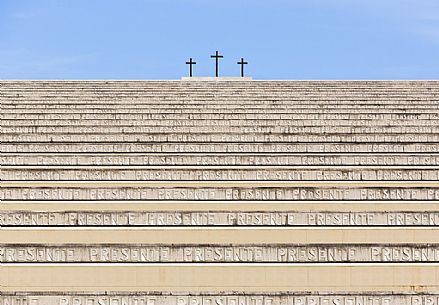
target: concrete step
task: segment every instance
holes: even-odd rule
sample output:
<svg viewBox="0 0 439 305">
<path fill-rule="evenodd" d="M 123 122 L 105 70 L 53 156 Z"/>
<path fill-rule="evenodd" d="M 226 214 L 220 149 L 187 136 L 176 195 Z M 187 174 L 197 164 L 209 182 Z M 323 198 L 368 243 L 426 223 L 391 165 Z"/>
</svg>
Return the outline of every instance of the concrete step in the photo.
<svg viewBox="0 0 439 305">
<path fill-rule="evenodd" d="M 229 144 L 238 143 L 286 143 L 290 144 L 303 143 L 367 143 L 371 142 L 380 143 L 396 143 L 401 144 L 417 142 L 420 143 L 439 143 L 439 133 L 431 133 L 427 134 L 419 133 L 388 133 L 384 134 L 380 133 L 355 133 L 347 134 L 343 133 L 323 134 L 309 134 L 261 133 L 195 133 L 191 134 L 187 133 L 116 133 L 112 134 L 108 133 L 82 133 L 76 134 L 72 133 L 64 134 L 32 134 L 10 133 L 2 133 L 1 137 L 4 144 L 18 143 L 22 144 L 29 143 L 42 143 L 47 142 L 56 144 L 65 143 L 65 144 L 82 142 L 107 143 L 105 142 L 122 143 L 179 143 L 183 144 L 204 142 L 205 143 L 225 143 Z"/>
<path fill-rule="evenodd" d="M 130 227 L 200 227 L 204 228 L 215 227 L 232 227 L 236 230 L 240 227 L 311 227 L 307 229 L 322 227 L 360 227 L 364 230 L 379 226 L 396 227 L 437 227 L 439 223 L 439 213 L 437 209 L 437 203 L 432 203 L 407 201 L 402 205 L 396 202 L 373 204 L 369 201 L 364 201 L 360 205 L 355 202 L 338 202 L 336 207 L 334 203 L 302 202 L 292 204 L 283 202 L 279 204 L 271 202 L 257 203 L 202 203 L 170 204 L 161 202 L 157 204 L 150 203 L 146 206 L 135 203 L 109 201 L 105 204 L 93 202 L 88 202 L 86 206 L 80 203 L 51 203 L 39 201 L 34 203 L 24 202 L 4 203 L 0 212 L 0 226 L 5 227 L 12 227 L 16 229 L 20 227 L 62 227 L 67 226 L 73 229 L 77 227 L 117 227 L 121 228 Z M 293 233 L 289 236 L 300 236 Z M 359 232 L 365 236 L 367 232 Z M 398 242 L 405 241 L 402 237 Z M 144 240 L 142 242 L 153 242 Z M 325 241 L 330 240 L 326 237 Z"/>
<path fill-rule="evenodd" d="M 128 94 L 125 96 L 120 96 L 100 94 L 95 96 L 81 95 L 62 96 L 58 95 L 50 96 L 21 96 L 14 95 L 2 97 L 8 107 L 21 107 L 29 105 L 37 105 L 41 107 L 70 106 L 68 105 L 90 105 L 90 102 L 95 102 L 94 107 L 102 106 L 107 104 L 117 106 L 128 106 L 133 104 L 137 104 L 146 106 L 165 107 L 168 105 L 193 105 L 197 106 L 201 105 L 213 107 L 245 105 L 265 107 L 265 106 L 312 105 L 366 105 L 396 105 L 399 103 L 402 105 L 437 105 L 437 99 L 439 95 L 390 95 L 372 95 L 368 96 L 362 95 L 337 95 L 329 96 L 326 94 L 310 96 L 303 96 L 290 94 L 286 95 L 279 95 L 275 94 L 256 97 L 254 93 L 246 95 L 242 94 L 208 96 L 206 95 L 176 95 L 162 96 L 158 95 L 133 96 Z"/>
<path fill-rule="evenodd" d="M 346 240 L 343 244 L 335 243 L 312 244 L 308 239 L 304 244 L 296 244 L 291 240 L 283 244 L 268 242 L 255 244 L 249 243 L 247 239 L 242 245 L 231 242 L 234 238 L 229 239 L 227 244 L 216 243 L 210 238 L 208 243 L 198 243 L 184 244 L 178 242 L 171 245 L 156 243 L 149 244 L 139 243 L 113 243 L 109 245 L 105 241 L 95 244 L 87 244 L 82 241 L 78 244 L 63 243 L 59 244 L 52 244 L 45 242 L 41 244 L 0 244 L 0 262 L 4 264 L 13 263 L 25 263 L 29 264 L 38 263 L 120 263 L 165 263 L 169 264 L 182 263 L 203 263 L 207 264 L 222 263 L 302 263 L 306 264 L 319 263 L 335 264 L 340 263 L 428 263 L 437 262 L 439 255 L 439 244 L 423 244 L 421 236 L 415 243 L 407 244 L 369 243 L 365 245 L 361 243 L 351 244 Z"/>
<path fill-rule="evenodd" d="M 2 107 L 5 114 L 14 113 L 24 115 L 43 112 L 46 113 L 62 114 L 67 113 L 131 113 L 138 109 L 138 113 L 162 113 L 166 114 L 181 113 L 192 113 L 196 111 L 207 114 L 212 113 L 262 113 L 266 114 L 287 113 L 302 113 L 306 110 L 309 110 L 304 113 L 320 113 L 324 110 L 330 113 L 338 110 L 341 112 L 348 112 L 353 109 L 363 110 L 368 110 L 374 113 L 386 113 L 398 111 L 402 113 L 409 111 L 415 113 L 419 111 L 423 112 L 427 110 L 439 110 L 439 105 L 346 105 L 287 105 L 280 107 L 254 107 L 242 105 L 235 105 L 232 107 L 228 107 L 221 105 L 214 107 L 183 105 L 166 105 L 166 107 L 152 107 L 140 105 L 131 105 L 122 107 L 103 104 L 101 108 L 81 107 L 73 107 L 67 106 L 63 108 L 54 108 L 40 107 L 37 105 L 28 105 L 31 107 L 14 108 L 16 107 Z"/>
<path fill-rule="evenodd" d="M 161 201 L 165 200 L 176 201 L 229 201 L 233 200 L 252 201 L 262 201 L 267 200 L 290 201 L 306 200 L 317 201 L 336 201 L 351 200 L 356 201 L 367 200 L 378 201 L 394 200 L 404 202 L 404 200 L 439 201 L 439 182 L 415 181 L 313 181 L 194 181 L 187 182 L 177 181 L 25 181 L 2 182 L 2 189 L 0 193 L 0 199 L 6 201 L 27 200 L 31 201 L 40 200 L 64 201 L 75 200 L 96 200 L 101 201 L 114 200 L 127 201 L 138 200 Z"/>
<path fill-rule="evenodd" d="M 280 120 L 278 119 L 291 120 L 301 119 L 308 120 L 325 120 L 329 119 L 336 120 L 358 120 L 367 119 L 414 120 L 421 119 L 426 120 L 430 119 L 439 120 L 439 112 L 423 111 L 419 110 L 412 112 L 408 111 L 404 112 L 394 111 L 389 111 L 378 113 L 371 113 L 365 110 L 356 112 L 352 110 L 348 112 L 343 112 L 337 111 L 332 113 L 322 110 L 323 111 L 312 113 L 307 112 L 275 113 L 266 114 L 262 113 L 223 113 L 186 113 L 188 114 L 174 113 L 165 114 L 157 113 L 112 113 L 108 114 L 104 113 L 80 113 L 58 114 L 43 113 L 37 114 L 17 114 L 11 113 L 2 115 L 2 119 L 20 119 L 33 120 L 37 119 L 44 120 L 62 119 L 91 120 L 107 119 L 120 120 L 163 120 L 167 119 L 182 120 L 202 119 L 209 120 L 215 119 L 218 120 L 244 120 L 248 119 L 255 120 Z"/>
<path fill-rule="evenodd" d="M 165 180 L 174 181 L 294 181 L 414 181 L 439 181 L 439 167 L 425 166 L 426 167 L 415 166 L 398 167 L 392 166 L 386 167 L 382 166 L 352 167 L 344 166 L 340 167 L 334 166 L 325 167 L 321 166 L 293 167 L 280 166 L 276 167 L 240 167 L 232 166 L 224 168 L 202 166 L 196 167 L 170 167 L 163 169 L 160 165 L 154 168 L 150 166 L 135 167 L 115 166 L 76 166 L 62 167 L 58 166 L 49 168 L 42 166 L 3 166 L 0 175 L 1 180 L 6 181 L 34 180 L 55 181 L 84 181 L 89 180 L 110 181 L 114 180 L 121 181 L 161 181 Z"/>
<path fill-rule="evenodd" d="M 286 130 L 294 130 L 298 127 L 320 127 L 324 126 L 329 127 L 339 126 L 346 127 L 356 127 L 360 126 L 369 128 L 390 126 L 388 127 L 400 126 L 423 127 L 433 128 L 439 126 L 439 119 L 418 119 L 413 116 L 407 119 L 408 115 L 405 119 L 360 119 L 356 120 L 342 119 L 332 119 L 326 118 L 323 120 L 298 118 L 293 120 L 289 119 L 230 119 L 226 120 L 220 119 L 197 119 L 183 120 L 173 119 L 151 120 L 131 119 L 133 120 L 109 119 L 52 119 L 48 120 L 42 119 L 26 119 L 22 118 L 16 119 L 8 119 L 2 118 L 2 129 L 6 126 L 31 126 L 48 126 L 53 127 L 58 126 L 61 128 L 65 126 L 70 126 L 73 128 L 77 126 L 106 126 L 109 130 L 114 126 L 132 126 L 136 128 L 146 127 L 145 128 L 158 126 L 162 128 L 190 127 L 205 128 L 222 128 L 243 127 L 248 128 L 251 126 L 256 127 L 260 126 L 273 128 L 278 127 L 282 128 L 282 132 Z"/>
<path fill-rule="evenodd" d="M 373 153 L 363 154 L 341 153 L 296 153 L 286 154 L 282 153 L 270 154 L 202 153 L 181 153 L 177 154 L 155 153 L 148 154 L 136 153 L 119 153 L 115 154 L 107 153 L 102 154 L 88 153 L 45 153 L 47 154 L 33 152 L 21 153 L 8 153 L 2 152 L 0 158 L 2 169 L 8 166 L 25 166 L 32 165 L 49 167 L 58 166 L 123 166 L 128 170 L 133 166 L 158 166 L 164 169 L 170 166 L 209 166 L 220 169 L 226 166 L 253 166 L 265 167 L 270 166 L 276 168 L 280 166 L 297 166 L 301 168 L 312 166 L 328 167 L 339 166 L 407 166 L 419 168 L 425 166 L 439 166 L 439 153 L 399 153 L 385 154 Z"/>
<path fill-rule="evenodd" d="M 393 264 L 351 265 L 347 264 L 335 265 L 268 265 L 212 266 L 197 265 L 183 266 L 156 265 L 152 266 L 133 265 L 129 266 L 108 265 L 100 266 L 82 266 L 61 264 L 30 266 L 22 265 L 3 266 L 0 270 L 0 283 L 2 287 L 2 298 L 4 293 L 20 291 L 13 299 L 25 302 L 29 300 L 40 301 L 40 297 L 33 299 L 35 295 L 56 295 L 54 302 L 63 302 L 55 304 L 77 304 L 84 301 L 93 302 L 97 299 L 103 304 L 111 299 L 111 302 L 131 300 L 138 303 L 138 296 L 153 294 L 179 295 L 183 293 L 187 299 L 195 293 L 224 293 L 228 291 L 235 294 L 260 293 L 268 303 L 257 303 L 268 305 L 270 292 L 281 296 L 293 293 L 305 295 L 309 301 L 311 296 L 319 296 L 318 300 L 327 301 L 327 295 L 339 293 L 344 296 L 340 299 L 348 304 L 352 302 L 371 305 L 378 304 L 402 305 L 401 300 L 407 300 L 416 304 L 420 302 L 436 302 L 438 297 L 434 291 L 439 291 L 439 285 L 434 279 L 439 270 L 438 265 L 416 264 L 405 265 Z M 73 302 L 76 293 L 88 295 Z M 117 297 L 120 292 L 130 295 L 122 299 Z M 179 304 L 193 304 L 201 300 L 191 298 L 192 302 Z M 176 304 L 177 298 L 172 298 L 169 304 Z M 251 299 L 250 305 L 261 298 Z M 42 303 L 48 299 L 42 298 Z M 402 299 L 397 298 L 402 294 Z M 115 298 L 109 298 L 115 294 Z M 303 297 L 297 300 L 303 301 Z M 98 296 L 104 295 L 103 299 Z M 210 298 L 205 301 L 210 302 Z"/>
<path fill-rule="evenodd" d="M 246 143 L 239 142 L 233 143 L 137 143 L 128 143 L 124 142 L 118 143 L 99 143 L 91 142 L 69 143 L 57 142 L 23 143 L 1 143 L 2 153 L 98 153 L 197 153 L 262 153 L 266 154 L 289 153 L 439 153 L 439 143 L 421 143 L 414 141 L 415 142 L 399 143 L 371 142 L 359 143 L 343 143 L 339 142 L 327 143 L 264 143 L 266 142 L 256 143 L 252 142 Z"/>
<path fill-rule="evenodd" d="M 86 292 L 73 292 L 67 291 L 46 293 L 36 292 L 19 293 L 19 294 L 7 292 L 0 296 L 0 300 L 3 304 L 18 305 L 23 303 L 27 304 L 33 302 L 39 304 L 56 305 L 60 304 L 64 305 L 83 304 L 129 304 L 138 303 L 151 305 L 156 304 L 165 305 L 216 304 L 234 304 L 247 305 L 258 304 L 262 305 L 303 304 L 349 304 L 351 303 L 368 305 L 379 304 L 398 305 L 425 304 L 431 302 L 435 305 L 439 298 L 438 294 L 433 292 L 423 293 L 410 292 L 398 293 L 388 291 L 386 292 L 375 292 L 368 293 L 356 292 L 346 293 L 328 292 L 324 293 L 296 292 L 279 291 L 273 292 L 259 292 L 232 291 L 191 293 L 190 295 L 186 292 L 149 292 L 138 290 L 140 291 L 122 292 L 114 292 L 110 294 L 107 292 L 96 292 L 92 295 Z"/>
<path fill-rule="evenodd" d="M 141 126 L 120 125 L 112 126 L 95 125 L 91 126 L 50 124 L 33 126 L 29 124 L 25 126 L 20 125 L 10 126 L 11 125 L 2 126 L 0 134 L 5 135 L 19 134 L 36 135 L 55 135 L 57 136 L 69 134 L 82 135 L 98 134 L 107 135 L 122 134 L 129 135 L 136 134 L 143 135 L 148 134 L 152 135 L 183 134 L 189 135 L 195 133 L 199 135 L 204 134 L 230 134 L 234 135 L 241 134 L 280 134 L 284 135 L 293 134 L 307 135 L 312 134 L 380 134 L 421 134 L 425 135 L 439 133 L 439 121 L 437 125 L 425 126 L 402 126 L 397 124 L 392 125 L 354 126 L 296 126 L 252 126 L 248 125 L 238 126 Z"/>
</svg>

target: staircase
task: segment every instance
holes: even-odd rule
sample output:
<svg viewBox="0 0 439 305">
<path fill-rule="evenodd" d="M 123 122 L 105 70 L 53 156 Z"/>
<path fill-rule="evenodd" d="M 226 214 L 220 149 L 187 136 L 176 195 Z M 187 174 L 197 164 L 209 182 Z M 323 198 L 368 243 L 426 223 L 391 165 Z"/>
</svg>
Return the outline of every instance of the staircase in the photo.
<svg viewBox="0 0 439 305">
<path fill-rule="evenodd" d="M 0 267 L 0 305 L 354 305 L 438 305 L 439 298 L 439 81 L 0 81 L 1 120 Z"/>
</svg>

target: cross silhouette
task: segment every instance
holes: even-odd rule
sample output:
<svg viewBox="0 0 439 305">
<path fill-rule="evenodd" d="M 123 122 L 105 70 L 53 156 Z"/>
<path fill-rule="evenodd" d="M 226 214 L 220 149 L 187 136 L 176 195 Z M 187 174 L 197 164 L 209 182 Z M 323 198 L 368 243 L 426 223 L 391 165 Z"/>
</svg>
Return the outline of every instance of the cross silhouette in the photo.
<svg viewBox="0 0 439 305">
<path fill-rule="evenodd" d="M 209 57 L 217 59 L 216 60 L 216 77 L 218 77 L 218 69 L 219 71 L 218 64 L 218 60 L 219 58 L 223 58 L 223 56 L 218 54 L 220 53 L 217 50 L 215 54 L 216 55 L 212 55 Z"/>
<path fill-rule="evenodd" d="M 240 65 L 241 65 L 241 77 L 244 77 L 244 65 L 248 64 L 248 62 L 245 62 L 243 58 L 240 59 L 242 60 L 236 63 Z"/>
<path fill-rule="evenodd" d="M 193 61 L 191 57 L 190 60 L 187 62 L 185 63 L 188 64 L 190 67 L 190 74 L 189 74 L 191 78 L 192 76 L 192 66 L 197 63 Z"/>
</svg>

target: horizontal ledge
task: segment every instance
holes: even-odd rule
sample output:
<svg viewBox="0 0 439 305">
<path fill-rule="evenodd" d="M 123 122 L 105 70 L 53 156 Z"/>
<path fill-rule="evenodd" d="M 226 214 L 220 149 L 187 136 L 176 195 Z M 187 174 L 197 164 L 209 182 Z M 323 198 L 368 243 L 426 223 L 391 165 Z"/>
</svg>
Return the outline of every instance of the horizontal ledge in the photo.
<svg viewBox="0 0 439 305">
<path fill-rule="evenodd" d="M 439 181 L 432 182 L 430 181 L 417 181 L 413 182 L 407 181 L 342 181 L 273 181 L 192 181 L 187 182 L 177 181 L 96 181 L 35 181 L 37 180 L 27 181 L 13 182 L 2 180 L 2 188 L 51 187 L 81 187 L 85 188 L 102 187 L 179 187 L 214 188 L 259 187 L 335 187 L 343 189 L 351 187 L 402 187 L 429 188 L 439 187 Z"/>
<path fill-rule="evenodd" d="M 320 292 L 324 291 L 339 292 L 389 291 L 402 292 L 419 292 L 438 291 L 439 287 L 438 275 L 439 271 L 439 266 L 423 265 L 392 266 L 386 265 L 370 266 L 226 266 L 77 266 L 5 266 L 0 269 L 0 283 L 3 292 L 10 291 L 80 291 L 84 292 L 103 291 L 166 291 L 170 292 L 187 291 L 193 292 L 210 291 L 220 292 L 230 290 L 252 292 L 297 291 Z"/>
<path fill-rule="evenodd" d="M 165 206 L 160 210 L 138 207 L 124 207 L 126 210 L 116 210 L 110 206 L 103 206 L 99 207 L 88 205 L 86 209 L 72 209 L 72 204 L 65 204 L 56 208 L 48 206 L 43 207 L 33 206 L 25 208 L 15 206 L 3 205 L 0 211 L 0 226 L 21 228 L 28 227 L 63 227 L 76 228 L 91 227 L 95 228 L 106 227 L 132 228 L 141 227 L 202 227 L 223 227 L 230 228 L 263 227 L 352 227 L 435 227 L 439 225 L 439 213 L 435 203 L 424 207 L 421 203 L 415 208 L 405 205 L 405 210 L 401 207 L 385 206 L 359 209 L 351 206 L 323 207 L 318 205 L 310 206 L 302 206 L 298 209 L 294 210 L 287 206 L 282 208 L 265 206 L 265 209 L 252 205 L 253 210 L 235 206 L 234 208 L 217 206 L 215 208 L 210 205 L 206 206 L 202 209 L 186 206 L 184 210 Z"/>
<path fill-rule="evenodd" d="M 321 152 L 178 152 L 178 155 L 174 152 L 94 152 L 2 152 L 2 155 L 7 156 L 12 156 L 25 154 L 26 155 L 33 155 L 52 156 L 56 155 L 65 156 L 92 156 L 94 157 L 102 155 L 125 156 L 169 156 L 173 157 L 177 156 L 222 156 L 243 157 L 247 156 L 256 157 L 262 157 L 266 156 L 275 157 L 284 157 L 293 156 L 297 157 L 316 156 L 326 157 L 337 156 L 341 157 L 354 156 L 358 156 L 362 158 L 380 156 L 385 158 L 394 157 L 402 157 L 425 156 L 436 158 L 439 158 L 439 152 L 325 152 L 327 153 Z"/>
<path fill-rule="evenodd" d="M 27 292 L 3 292 L 0 300 L 1 304 L 17 305 L 24 304 L 66 305 L 79 304 L 150 304 L 173 305 L 178 304 L 182 305 L 195 304 L 220 304 L 231 305 L 235 304 L 246 305 L 256 304 L 267 305 L 298 304 L 324 304 L 328 303 L 339 304 L 352 304 L 352 303 L 369 305 L 378 304 L 396 305 L 429 304 L 436 304 L 439 296 L 437 292 L 430 291 L 426 292 L 418 288 L 411 292 L 392 291 L 380 292 L 325 292 L 295 291 L 251 292 L 231 290 L 219 292 L 205 291 L 201 292 L 185 291 L 171 293 L 160 291 L 149 291 L 117 292 L 105 290 L 90 292 L 55 291 L 37 292 L 33 291 Z"/>
<path fill-rule="evenodd" d="M 185 298 L 208 296 L 251 296 L 260 297 L 264 296 L 269 297 L 286 297 L 295 296 L 299 297 L 314 296 L 319 298 L 332 297 L 348 297 L 356 296 L 373 297 L 371 296 L 380 297 L 392 296 L 397 297 L 410 297 L 419 298 L 439 296 L 439 292 L 433 292 L 433 291 L 421 293 L 418 291 L 407 292 L 395 291 L 390 291 L 375 292 L 371 291 L 355 292 L 341 292 L 321 291 L 317 292 L 301 291 L 284 291 L 258 292 L 235 291 L 231 290 L 222 292 L 208 291 L 191 292 L 187 291 L 174 292 L 152 291 L 148 292 L 144 291 L 134 291 L 130 292 L 126 291 L 121 291 L 117 292 L 111 291 L 96 291 L 92 293 L 88 292 L 54 291 L 28 291 L 24 292 L 20 291 L 14 292 L 5 292 L 1 295 L 5 297 L 14 297 L 19 296 L 24 298 L 27 297 L 84 297 L 125 297 L 156 296 L 160 297 L 177 296 Z"/>
<path fill-rule="evenodd" d="M 268 243 L 295 243 L 299 244 L 320 243 L 344 244 L 349 243 L 356 243 L 365 244 L 369 243 L 398 244 L 416 243 L 435 244 L 439 243 L 438 228 L 425 228 L 420 227 L 414 228 L 395 228 L 377 227 L 367 228 L 331 228 L 327 227 L 265 228 L 239 228 L 235 227 L 223 228 L 201 228 L 197 227 L 187 228 L 113 228 L 73 228 L 69 227 L 59 228 L 22 228 L 11 227 L 2 229 L 2 243 L 20 243 L 29 244 L 33 243 L 44 244 L 57 244 L 74 243 L 93 244 L 97 243 L 104 244 L 112 243 L 129 244 L 141 243 L 150 244 L 154 243 L 181 244 L 197 244 L 201 243 L 216 244 L 225 244 L 236 243 L 245 244 Z"/>
<path fill-rule="evenodd" d="M 68 200 L 68 204 L 79 204 L 80 206 L 94 204 L 101 206 L 105 203 L 118 205 L 122 204 L 133 205 L 131 204 L 138 205 L 141 207 L 145 204 L 157 204 L 161 206 L 168 204 L 177 205 L 183 207 L 188 204 L 207 205 L 212 205 L 219 204 L 223 207 L 227 205 L 236 204 L 240 204 L 244 206 L 250 206 L 255 204 L 262 205 L 279 205 L 283 206 L 292 205 L 299 207 L 304 204 L 308 204 L 313 206 L 317 205 L 326 204 L 332 207 L 339 205 L 346 206 L 353 205 L 360 207 L 366 204 L 374 205 L 376 207 L 382 206 L 386 204 L 390 204 L 399 205 L 402 209 L 404 205 L 411 204 L 418 206 L 421 204 L 434 205 L 439 204 L 439 200 L 403 200 L 403 206 L 401 206 L 402 202 L 399 200 L 381 200 L 377 202 L 376 200 L 318 200 L 282 200 L 280 203 L 279 200 L 220 200 L 216 201 L 204 200 L 133 200 L 128 201 L 124 200 Z M 1 201 L 0 209 L 3 205 L 12 204 L 21 204 L 25 205 L 30 203 L 35 204 L 65 204 L 67 200 L 34 200 L 30 201 L 26 200 L 11 200 L 5 199 Z"/>
<path fill-rule="evenodd" d="M 24 170 L 31 169 L 48 171 L 57 169 L 66 170 L 80 170 L 84 169 L 101 170 L 174 170 L 174 169 L 178 170 L 182 169 L 187 170 L 195 169 L 206 170 L 227 171 L 234 170 L 249 170 L 253 171 L 258 170 L 298 170 L 302 171 L 327 169 L 334 170 L 340 169 L 367 170 L 396 170 L 400 169 L 415 170 L 422 170 L 426 169 L 431 170 L 439 170 L 439 165 L 366 165 L 346 165 L 330 164 L 328 165 L 246 165 L 165 165 L 98 165 L 52 165 L 48 168 L 47 165 L 2 165 L 2 170 Z"/>
<path fill-rule="evenodd" d="M 92 243 L 88 244 L 80 243 L 45 243 L 41 244 L 33 243 L 0 243 L 0 262 L 4 264 L 62 263 L 73 264 L 104 263 L 149 264 L 189 264 L 193 263 L 216 264 L 312 264 L 321 263 L 325 264 L 348 263 L 375 264 L 379 263 L 384 264 L 396 263 L 401 264 L 422 263 L 439 265 L 439 243 L 342 243 L 223 243 L 174 243 L 170 244 L 162 243 Z"/>
<path fill-rule="evenodd" d="M 369 262 L 363 263 L 359 262 L 353 263 L 301 263 L 222 263 L 205 263 L 201 262 L 183 263 L 131 263 L 109 262 L 79 262 L 59 263 L 53 262 L 31 263 L 16 263 L 2 262 L 2 267 L 19 267 L 36 268 L 41 267 L 52 268 L 57 267 L 61 268 L 66 267 L 90 267 L 99 268 L 114 267 L 137 268 L 171 267 L 193 267 L 205 268 L 212 267 L 230 268 L 251 267 L 260 267 L 264 268 L 285 267 L 293 268 L 302 267 L 335 267 L 339 268 L 348 267 L 376 267 L 380 266 L 405 267 L 439 267 L 439 263 L 434 263 L 424 262 L 420 263 L 406 262 Z"/>
</svg>

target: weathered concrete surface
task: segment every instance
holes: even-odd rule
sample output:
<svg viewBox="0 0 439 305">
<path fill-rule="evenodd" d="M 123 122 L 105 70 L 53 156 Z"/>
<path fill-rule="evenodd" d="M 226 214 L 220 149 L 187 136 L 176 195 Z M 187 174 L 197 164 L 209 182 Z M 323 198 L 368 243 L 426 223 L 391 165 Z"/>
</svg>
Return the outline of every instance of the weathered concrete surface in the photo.
<svg viewBox="0 0 439 305">
<path fill-rule="evenodd" d="M 252 169 L 256 166 L 305 166 L 309 167 L 316 166 L 320 168 L 338 166 L 409 166 L 416 169 L 422 166 L 439 166 L 439 154 L 429 153 L 420 153 L 416 154 L 408 153 L 381 154 L 375 153 L 362 154 L 338 153 L 319 153 L 261 154 L 244 154 L 222 153 L 207 154 L 195 153 L 163 154 L 122 153 L 118 154 L 107 153 L 103 155 L 89 153 L 73 154 L 69 153 L 61 154 L 54 153 L 46 154 L 34 153 L 30 154 L 8 153 L 3 152 L 0 159 L 5 167 L 9 166 L 44 165 L 57 166 L 65 165 L 72 166 L 110 165 L 115 166 L 123 166 L 127 169 L 131 166 L 141 166 L 146 165 L 150 168 L 156 166 L 163 168 L 173 166 L 252 166 Z"/>
<path fill-rule="evenodd" d="M 175 244 L 270 244 L 326 244 L 330 243 L 339 245 L 348 244 L 380 244 L 384 245 L 393 244 L 403 245 L 416 243 L 423 244 L 437 244 L 437 231 L 431 228 L 342 228 L 278 228 L 274 229 L 260 228 L 243 229 L 239 228 L 230 228 L 223 230 L 216 228 L 206 228 L 202 230 L 191 228 L 168 229 L 164 228 L 105 228 L 101 229 L 91 228 L 83 228 L 76 230 L 71 228 L 67 230 L 54 228 L 2 228 L 2 234 L 3 238 L 2 242 L 6 244 L 94 244 L 166 244 L 170 245 Z"/>
<path fill-rule="evenodd" d="M 157 243 L 153 244 L 60 244 L 0 244 L 0 263 L 138 263 L 290 263 L 418 263 L 433 263 L 439 261 L 439 244 L 423 244 L 418 242 L 414 244 L 351 244 L 347 243 L 339 244 L 292 244 L 232 244 L 176 244 L 170 245 Z"/>
<path fill-rule="evenodd" d="M 91 293 L 105 291 L 113 292 L 124 291 L 137 292 L 151 292 L 155 291 L 172 292 L 189 291 L 193 293 L 210 291 L 215 292 L 234 291 L 257 292 L 282 292 L 295 291 L 344 293 L 349 292 L 361 294 L 368 292 L 416 292 L 420 293 L 437 292 L 439 288 L 438 276 L 439 272 L 439 267 L 435 265 L 421 265 L 380 265 L 362 266 L 354 265 L 326 266 L 322 265 L 300 266 L 280 266 L 276 265 L 264 266 L 145 266 L 138 265 L 126 266 L 103 265 L 99 266 L 5 266 L 0 269 L 0 282 L 3 292 L 13 291 L 30 292 L 36 291 L 77 292 L 86 292 Z"/>
<path fill-rule="evenodd" d="M 151 210 L 137 211 L 133 208 L 124 211 L 110 210 L 91 211 L 81 210 L 65 210 L 59 211 L 53 210 L 49 207 L 42 209 L 45 211 L 19 210 L 12 210 L 8 208 L 0 212 L 0 226 L 91 226 L 149 226 L 153 227 L 182 226 L 276 226 L 284 227 L 305 226 L 371 226 L 439 226 L 439 213 L 436 209 L 435 203 L 432 211 L 425 211 L 415 212 L 409 210 L 413 207 L 406 207 L 409 211 L 398 210 L 393 212 L 388 209 L 380 211 L 373 211 L 369 209 L 365 211 L 340 211 L 325 211 L 321 209 L 317 211 L 280 210 L 246 211 L 226 211 L 222 210 L 216 211 L 210 206 L 204 208 L 211 208 L 205 211 L 201 210 L 157 211 Z M 419 204 L 415 207 L 420 210 Z"/>
<path fill-rule="evenodd" d="M 438 296 L 419 293 L 439 291 L 438 255 L 439 151 L 439 81 L 195 81 L 0 81 L 2 116 L 1 150 L 0 261 L 7 264 L 0 269 L 0 305 L 212 305 L 248 305 L 241 300 L 225 299 L 159 297 L 155 302 L 116 296 L 124 291 L 142 294 L 154 292 L 258 292 L 265 296 L 248 301 L 253 305 L 437 305 Z M 317 298 L 283 295 L 277 299 L 270 299 L 269 292 L 306 291 L 314 295 L 321 293 L 353 293 L 356 298 L 343 297 Z M 38 292 L 89 292 L 89 298 L 41 296 Z M 2 296 L 7 292 L 31 292 L 20 299 Z M 117 294 L 111 301 L 92 297 L 103 292 Z M 400 296 L 394 292 L 410 292 L 415 294 Z M 55 263 L 77 263 L 74 267 Z"/>
<path fill-rule="evenodd" d="M 33 292 L 16 294 L 12 293 L 6 293 L 0 297 L 0 304 L 15 305 L 29 304 L 40 305 L 83 305 L 87 304 L 92 305 L 97 304 L 106 305 L 117 304 L 168 305 L 193 305 L 210 304 L 233 305 L 314 305 L 334 304 L 349 305 L 355 304 L 364 305 L 415 305 L 428 304 L 435 305 L 439 303 L 439 295 L 435 293 L 420 294 L 412 293 L 324 293 L 314 294 L 305 292 L 265 293 L 231 292 L 221 292 L 217 293 L 207 292 L 200 293 L 186 292 L 171 293 L 159 292 L 101 292 L 94 294 L 77 292 L 77 293 L 66 292 L 53 292 L 45 294 Z"/>
</svg>

